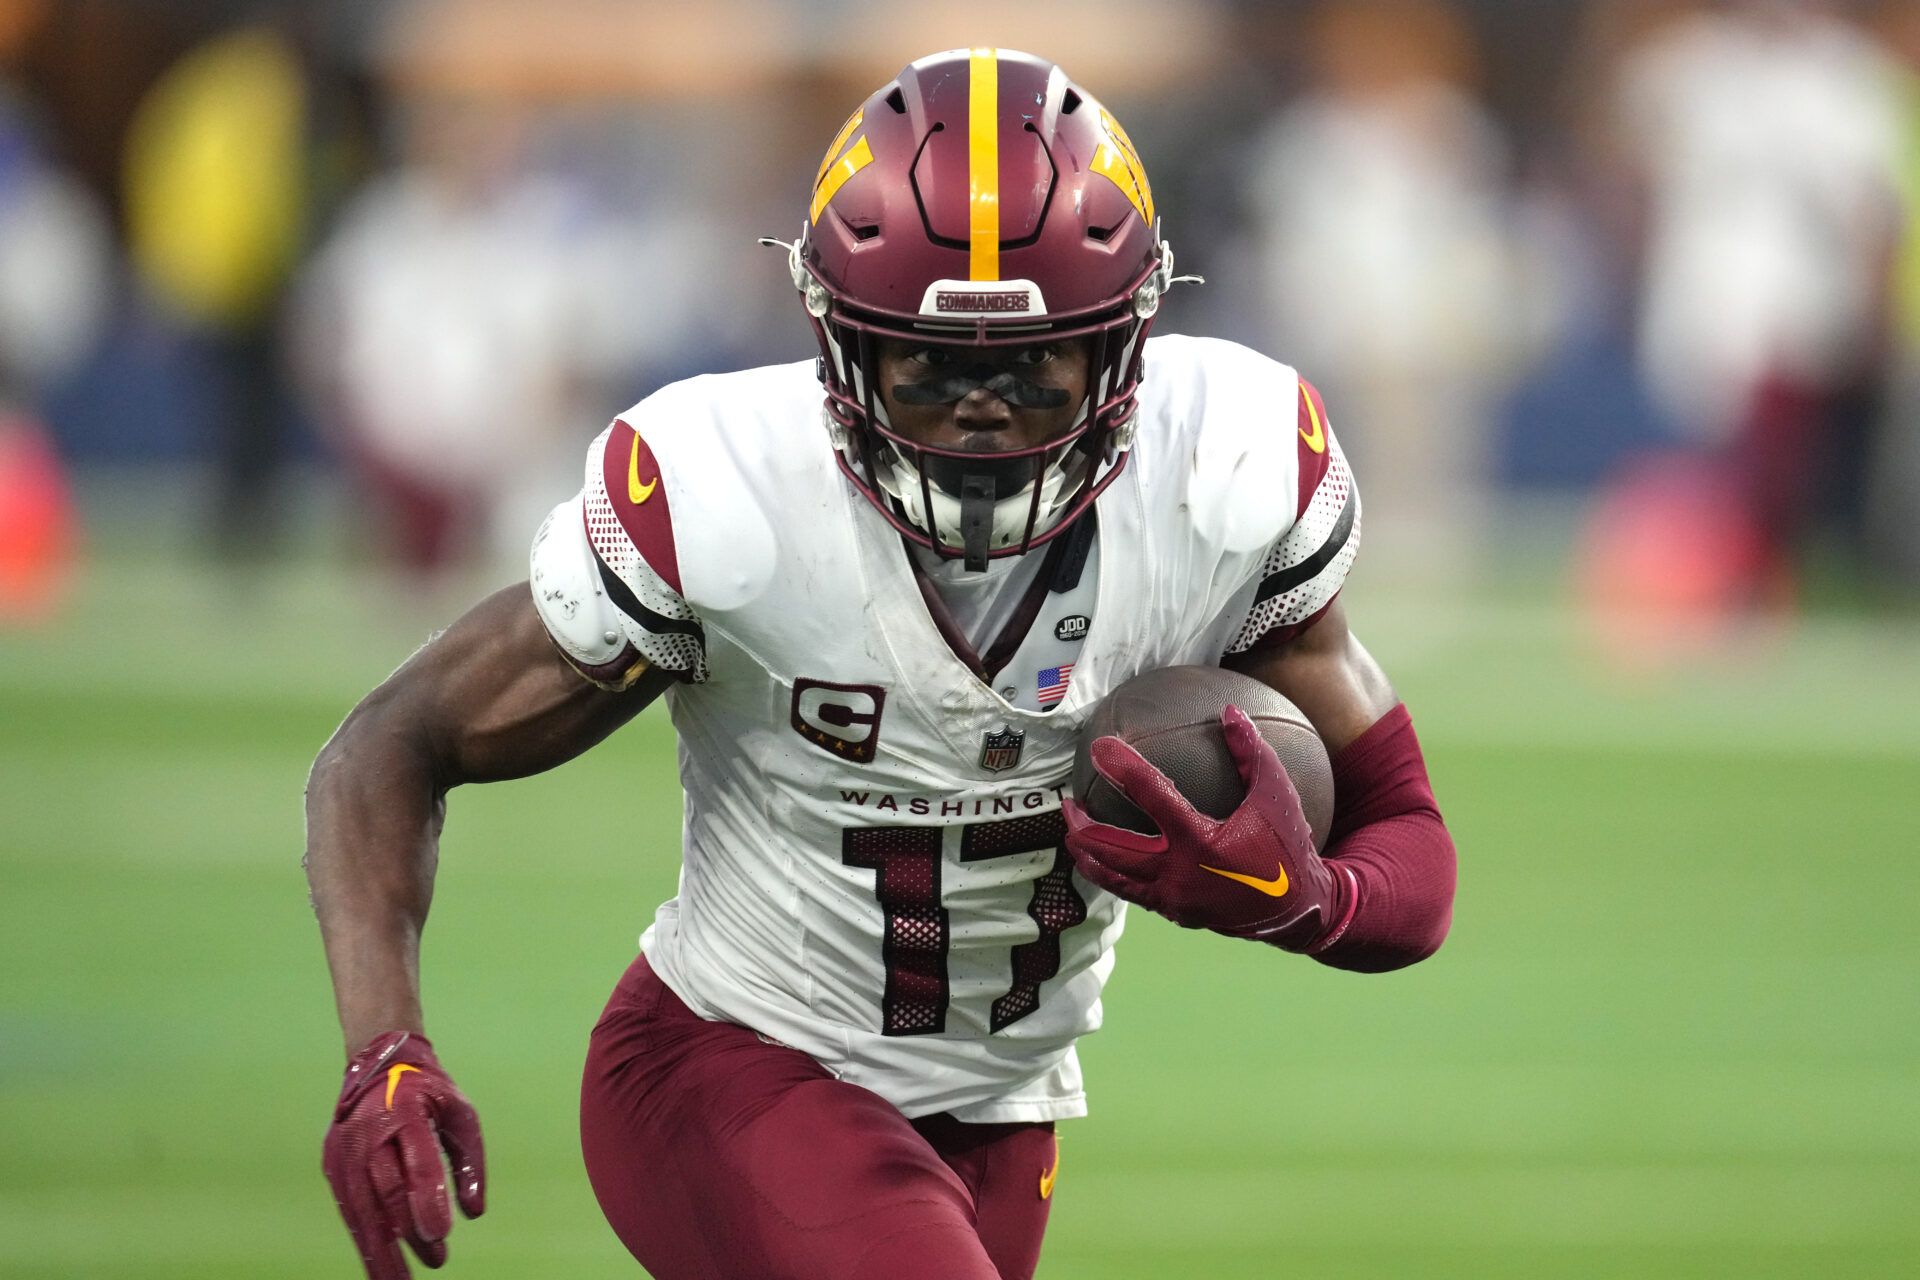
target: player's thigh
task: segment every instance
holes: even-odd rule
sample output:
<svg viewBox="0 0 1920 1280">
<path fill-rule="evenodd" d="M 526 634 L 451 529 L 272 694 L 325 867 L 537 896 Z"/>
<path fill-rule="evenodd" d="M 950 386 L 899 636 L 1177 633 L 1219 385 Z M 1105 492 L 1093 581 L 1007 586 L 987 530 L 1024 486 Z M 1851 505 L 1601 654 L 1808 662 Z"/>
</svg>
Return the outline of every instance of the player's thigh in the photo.
<svg viewBox="0 0 1920 1280">
<path fill-rule="evenodd" d="M 594 1032 L 582 1087 L 582 1143 L 589 1174 L 606 1216 L 628 1248 L 658 1280 L 703 1280 L 744 1276 L 844 1280 L 868 1278 L 999 1280 L 975 1230 L 972 1198 L 959 1177 L 895 1108 L 869 1091 L 836 1080 L 805 1054 L 767 1042 L 745 1028 L 698 1019 L 649 972 L 629 972 Z"/>
<path fill-rule="evenodd" d="M 942 1114 L 915 1121 L 915 1126 L 961 1179 L 975 1203 L 976 1232 L 1003 1280 L 1030 1280 L 1037 1266 L 1059 1169 L 1056 1139 L 1052 1123 L 966 1124 Z"/>
</svg>

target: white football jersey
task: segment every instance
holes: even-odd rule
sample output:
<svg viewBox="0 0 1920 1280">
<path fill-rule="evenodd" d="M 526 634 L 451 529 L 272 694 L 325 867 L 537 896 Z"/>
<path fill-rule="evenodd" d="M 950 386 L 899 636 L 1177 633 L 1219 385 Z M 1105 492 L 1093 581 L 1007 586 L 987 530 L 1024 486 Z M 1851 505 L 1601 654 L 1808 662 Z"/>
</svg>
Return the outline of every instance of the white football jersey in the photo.
<svg viewBox="0 0 1920 1280">
<path fill-rule="evenodd" d="M 1125 905 L 1074 874 L 1059 812 L 1080 728 L 1104 694 L 1147 669 L 1218 660 L 1298 629 L 1332 601 L 1357 550 L 1359 499 L 1314 391 L 1289 368 L 1227 341 L 1162 336 L 1149 342 L 1133 453 L 1057 570 L 1046 605 L 1013 660 L 987 685 L 944 642 L 921 595 L 903 541 L 837 469 L 811 361 L 675 383 L 634 406 L 592 445 L 583 492 L 548 517 L 532 552 L 533 595 L 558 645 L 588 674 L 611 683 L 639 657 L 684 677 L 668 693 L 685 796 L 684 859 L 677 896 L 661 907 L 641 943 L 658 975 L 701 1016 L 736 1022 L 809 1054 L 842 1078 L 876 1091 L 911 1117 L 945 1111 L 973 1122 L 1061 1119 L 1086 1111 L 1074 1041 L 1096 1028 Z"/>
</svg>

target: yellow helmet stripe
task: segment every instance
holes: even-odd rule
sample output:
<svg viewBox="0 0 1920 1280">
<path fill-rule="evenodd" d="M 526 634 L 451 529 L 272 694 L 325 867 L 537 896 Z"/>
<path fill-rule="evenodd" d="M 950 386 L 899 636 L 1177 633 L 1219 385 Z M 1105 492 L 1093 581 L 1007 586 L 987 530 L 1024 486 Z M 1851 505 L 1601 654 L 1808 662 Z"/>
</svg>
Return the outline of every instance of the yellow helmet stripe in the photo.
<svg viewBox="0 0 1920 1280">
<path fill-rule="evenodd" d="M 863 121 L 864 115 L 863 109 L 856 109 L 838 132 L 826 152 L 817 171 L 815 185 L 816 189 L 825 179 L 834 159 Z"/>
<path fill-rule="evenodd" d="M 969 186 L 970 278 L 979 282 L 1000 279 L 999 251 L 1000 243 L 999 191 L 997 49 L 977 48 L 970 50 L 969 119 Z"/>
<path fill-rule="evenodd" d="M 873 161 L 873 154 L 866 138 L 863 134 L 838 160 L 830 160 L 816 186 L 809 208 L 810 222 L 817 224 L 820 215 L 844 183 Z"/>
<path fill-rule="evenodd" d="M 1114 117 L 1102 108 L 1100 116 L 1106 136 L 1097 149 L 1089 167 L 1091 171 L 1105 176 L 1120 189 L 1150 228 L 1154 223 L 1154 202 L 1143 164 L 1130 139 Z"/>
</svg>

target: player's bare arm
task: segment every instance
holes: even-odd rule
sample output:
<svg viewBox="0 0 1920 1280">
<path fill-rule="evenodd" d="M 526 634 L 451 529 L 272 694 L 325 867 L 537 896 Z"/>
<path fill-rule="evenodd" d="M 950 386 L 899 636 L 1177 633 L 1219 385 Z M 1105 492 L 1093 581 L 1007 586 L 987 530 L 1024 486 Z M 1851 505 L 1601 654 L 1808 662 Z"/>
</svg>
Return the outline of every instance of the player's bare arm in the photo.
<svg viewBox="0 0 1920 1280">
<path fill-rule="evenodd" d="M 671 679 L 649 670 L 626 692 L 607 691 L 588 682 L 556 649 L 536 613 L 527 586 L 523 583 L 497 592 L 426 644 L 352 710 L 315 761 L 307 791 L 308 843 L 305 864 L 335 986 L 337 1008 L 349 1053 L 378 1033 L 393 1030 L 423 1031 L 417 981 L 418 936 L 427 914 L 447 793 L 459 784 L 523 777 L 555 767 L 593 746 L 636 715 Z"/>
<path fill-rule="evenodd" d="M 430 903 L 447 792 L 459 784 L 521 777 L 555 767 L 605 738 L 657 695 L 671 677 L 646 669 L 617 693 L 592 684 L 555 649 L 524 582 L 494 594 L 425 645 L 355 708 L 316 759 L 307 790 L 308 842 L 305 864 L 328 958 L 350 1065 L 327 1144 L 326 1170 L 370 1276 L 405 1276 L 396 1237 L 405 1237 L 428 1266 L 445 1260 L 450 1217 L 439 1151 L 444 1144 L 455 1165 L 455 1197 L 470 1217 L 484 1206 L 484 1166 L 477 1117 L 439 1065 L 425 1036 L 418 981 L 419 940 Z"/>
<path fill-rule="evenodd" d="M 1336 756 L 1394 708 L 1398 700 L 1385 673 L 1349 629 L 1343 603 L 1336 599 L 1312 625 L 1287 641 L 1224 659 L 1221 665 L 1258 679 L 1283 694 L 1307 716 L 1331 754 Z"/>
</svg>

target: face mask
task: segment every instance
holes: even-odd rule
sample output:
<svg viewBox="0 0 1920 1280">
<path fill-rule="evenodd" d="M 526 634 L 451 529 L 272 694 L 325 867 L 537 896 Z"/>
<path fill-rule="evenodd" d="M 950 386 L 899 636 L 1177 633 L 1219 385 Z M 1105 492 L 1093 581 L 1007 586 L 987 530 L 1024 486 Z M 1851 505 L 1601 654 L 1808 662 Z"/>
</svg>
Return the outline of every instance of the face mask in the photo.
<svg viewBox="0 0 1920 1280">
<path fill-rule="evenodd" d="M 962 456 L 939 453 L 925 454 L 920 464 L 931 487 L 958 504 L 958 531 L 969 570 L 984 570 L 1000 507 L 1023 495 L 1041 476 L 1047 457 L 1041 453 L 1017 458 L 996 458 L 990 451 Z M 954 405 L 976 390 L 985 389 L 1018 409 L 1058 410 L 1071 402 L 1067 390 L 1041 385 L 1012 368 L 979 362 L 960 369 L 941 369 L 916 382 L 894 385 L 893 396 L 899 404 L 918 407 Z"/>
</svg>

